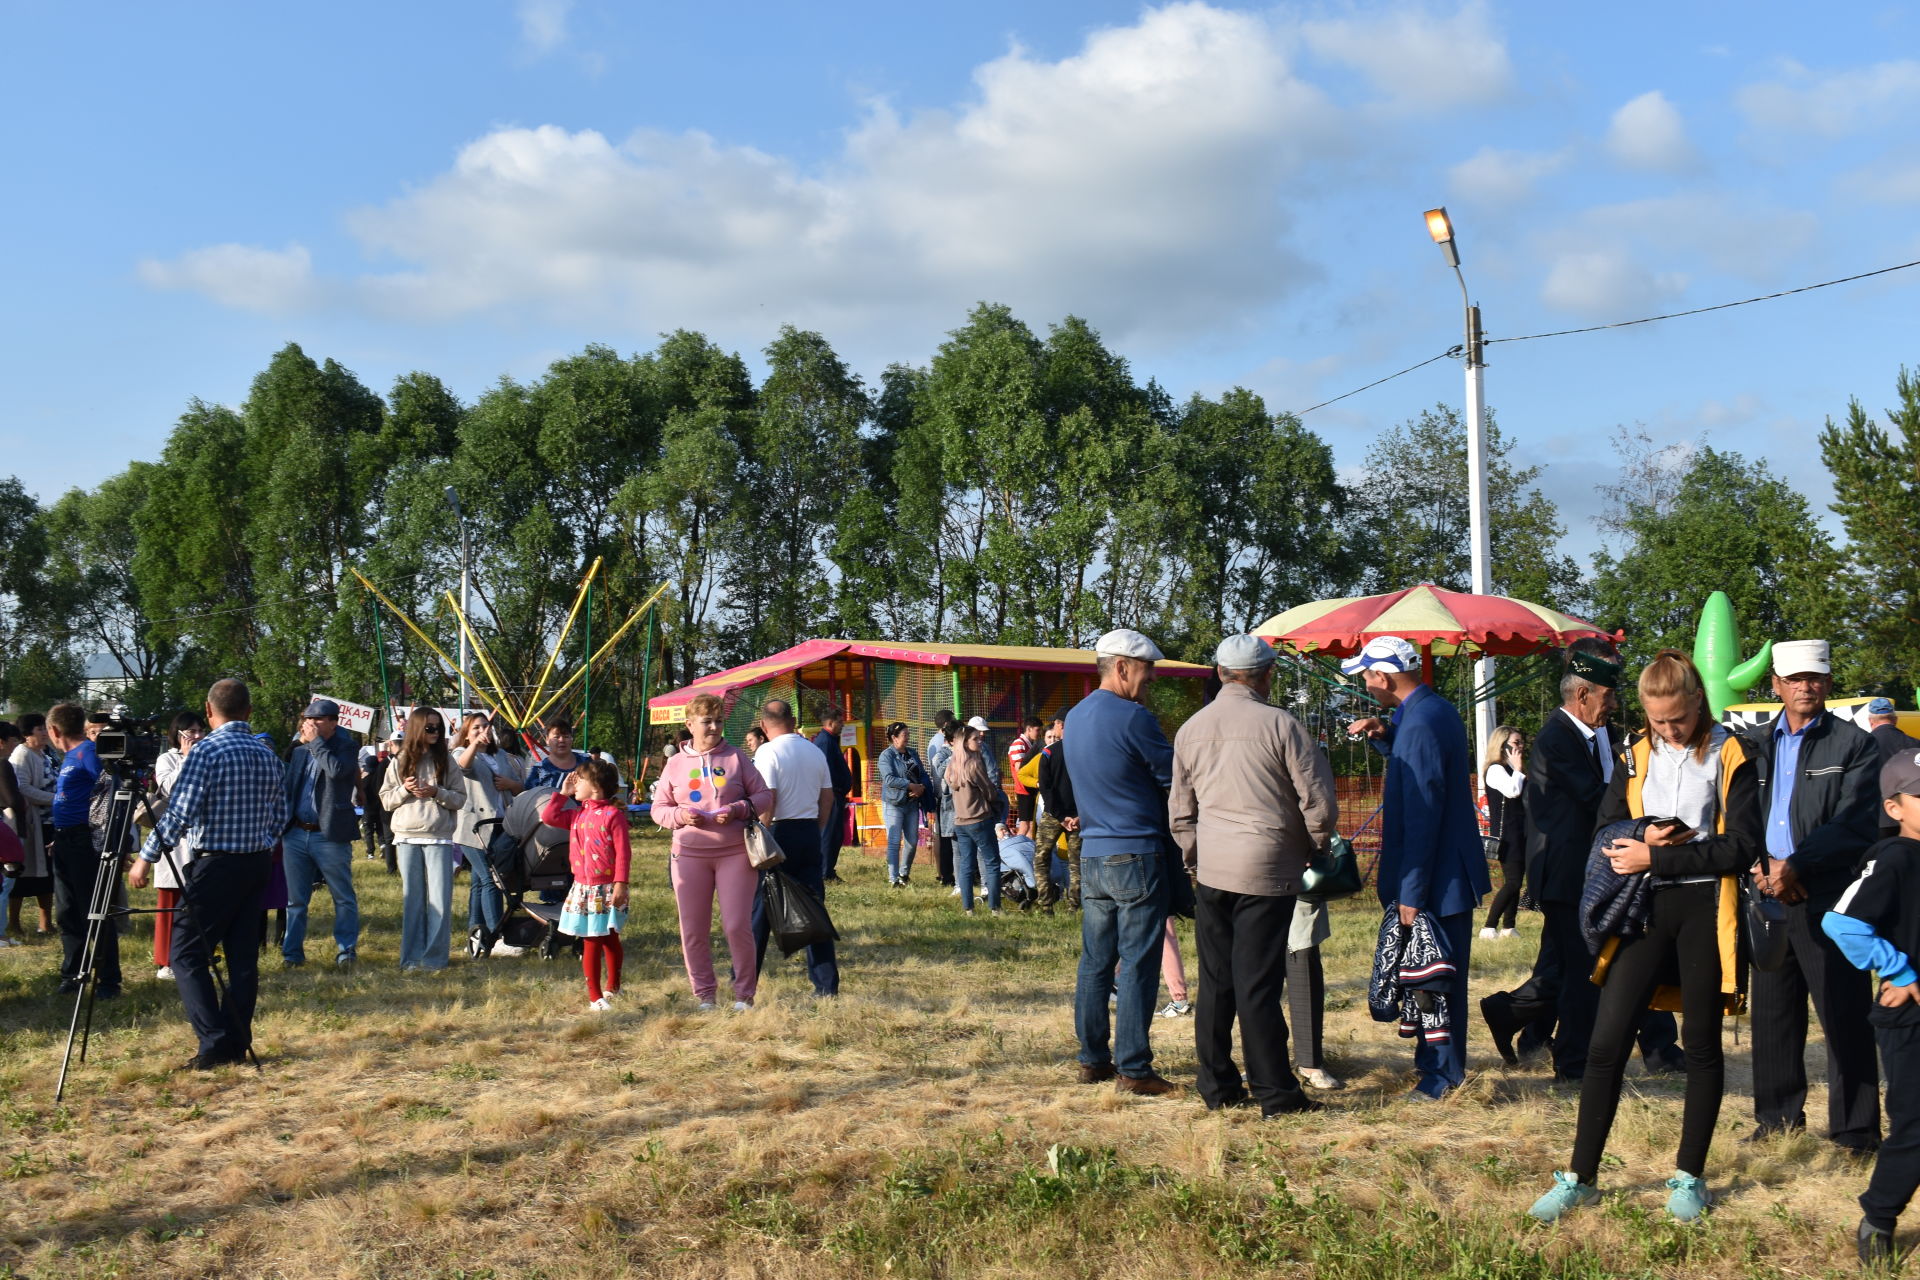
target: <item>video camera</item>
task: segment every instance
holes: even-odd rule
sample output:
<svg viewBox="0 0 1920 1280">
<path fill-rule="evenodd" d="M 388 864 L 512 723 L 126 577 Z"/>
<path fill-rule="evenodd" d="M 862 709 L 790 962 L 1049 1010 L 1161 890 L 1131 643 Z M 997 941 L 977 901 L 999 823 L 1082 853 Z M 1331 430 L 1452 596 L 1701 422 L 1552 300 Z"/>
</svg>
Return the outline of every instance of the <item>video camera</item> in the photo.
<svg viewBox="0 0 1920 1280">
<path fill-rule="evenodd" d="M 136 770 L 151 769 L 166 746 L 159 721 L 132 717 L 123 704 L 111 708 L 110 718 L 95 738 L 95 747 L 99 760 L 104 764 L 124 763 Z"/>
</svg>

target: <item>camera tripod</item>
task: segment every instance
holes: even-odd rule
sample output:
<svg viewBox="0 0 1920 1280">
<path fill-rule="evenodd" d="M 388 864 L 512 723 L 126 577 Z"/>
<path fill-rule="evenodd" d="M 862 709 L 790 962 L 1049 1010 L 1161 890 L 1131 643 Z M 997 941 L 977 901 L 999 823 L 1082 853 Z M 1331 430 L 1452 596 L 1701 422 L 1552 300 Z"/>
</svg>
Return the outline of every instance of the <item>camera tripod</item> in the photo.
<svg viewBox="0 0 1920 1280">
<path fill-rule="evenodd" d="M 137 908 L 113 905 L 114 892 L 119 883 L 121 858 L 127 848 L 136 804 L 151 817 L 150 801 L 137 793 L 133 781 L 116 762 L 104 766 L 113 786 L 112 799 L 88 910 L 88 924 L 82 956 L 81 986 L 76 996 L 54 1101 L 61 1100 L 74 1054 L 76 1036 L 79 1042 L 79 1061 L 85 1062 L 98 983 L 97 953 L 102 931 L 114 927 L 119 918 L 142 914 L 173 914 L 177 924 L 182 914 L 198 934 L 221 1005 L 226 1002 L 226 987 L 220 957 L 214 952 L 188 902 L 184 879 L 172 849 L 164 846 L 161 854 L 180 888 L 181 906 L 162 908 Z M 258 1070 L 259 1062 L 249 1045 L 246 1056 Z"/>
</svg>

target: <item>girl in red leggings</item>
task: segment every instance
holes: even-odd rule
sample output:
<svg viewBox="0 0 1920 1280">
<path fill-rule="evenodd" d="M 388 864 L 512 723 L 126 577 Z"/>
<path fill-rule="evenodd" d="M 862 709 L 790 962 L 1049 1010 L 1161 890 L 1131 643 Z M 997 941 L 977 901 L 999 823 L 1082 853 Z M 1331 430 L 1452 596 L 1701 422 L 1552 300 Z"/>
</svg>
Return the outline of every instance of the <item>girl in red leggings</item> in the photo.
<svg viewBox="0 0 1920 1280">
<path fill-rule="evenodd" d="M 569 854 L 573 884 L 564 903 L 558 926 L 560 931 L 584 939 L 583 967 L 591 1011 L 604 1012 L 612 1007 L 608 998 L 619 991 L 623 952 L 619 931 L 627 919 L 631 852 L 626 810 L 611 798 L 618 792 L 618 776 L 612 764 L 587 757 L 543 806 L 541 822 L 569 830 Z M 580 804 L 569 808 L 565 800 L 570 793 Z"/>
</svg>

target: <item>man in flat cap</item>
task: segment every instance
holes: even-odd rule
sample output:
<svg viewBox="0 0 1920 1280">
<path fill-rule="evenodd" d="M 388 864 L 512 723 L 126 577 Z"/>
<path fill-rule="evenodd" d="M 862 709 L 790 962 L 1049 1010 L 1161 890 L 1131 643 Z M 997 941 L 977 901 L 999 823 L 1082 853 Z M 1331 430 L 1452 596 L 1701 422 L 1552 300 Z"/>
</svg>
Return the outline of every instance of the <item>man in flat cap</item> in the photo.
<svg viewBox="0 0 1920 1280">
<path fill-rule="evenodd" d="M 1265 641 L 1248 634 L 1225 638 L 1214 655 L 1221 693 L 1184 724 L 1176 736 L 1169 811 L 1171 830 L 1187 865 L 1197 873 L 1195 930 L 1200 968 L 1198 1008 L 1195 1024 L 1199 1093 L 1210 1110 L 1256 1103 L 1265 1116 L 1314 1109 L 1290 1066 L 1288 1026 L 1282 1008 L 1296 896 L 1309 858 L 1336 833 L 1337 805 L 1332 767 L 1301 724 L 1286 711 L 1268 704 L 1276 653 Z M 1232 1056 L 1233 1027 L 1237 1016 L 1246 1063 L 1245 1084 Z"/>
<path fill-rule="evenodd" d="M 1416 1039 L 1414 1098 L 1436 1101 L 1461 1084 L 1465 1076 L 1472 913 L 1491 886 L 1474 807 L 1472 754 L 1458 709 L 1421 680 L 1419 652 L 1404 638 L 1380 635 L 1340 666 L 1344 674 L 1361 677 L 1372 700 L 1393 711 L 1389 720 L 1367 718 L 1349 725 L 1348 734 L 1365 734 L 1389 757 L 1382 802 L 1382 846 L 1376 876 L 1382 906 L 1397 905 L 1401 925 L 1413 927 L 1422 913 L 1429 916 L 1455 972 L 1443 994 L 1448 1035 L 1440 1040 Z"/>
<path fill-rule="evenodd" d="M 353 801 L 359 777 L 357 753 L 349 733 L 340 730 L 338 704 L 327 698 L 314 698 L 302 714 L 298 739 L 286 762 L 284 775 L 289 822 L 281 843 L 289 896 L 282 959 L 289 968 L 304 964 L 309 905 L 316 881 L 324 880 L 334 905 L 335 964 L 345 967 L 356 959 L 359 924 L 357 897 L 352 880 L 352 843 L 359 827 Z"/>
<path fill-rule="evenodd" d="M 1832 683 L 1829 644 L 1823 640 L 1795 640 L 1774 645 L 1772 685 L 1782 712 L 1742 736 L 1759 770 L 1759 802 L 1766 831 L 1766 858 L 1754 874 L 1759 884 L 1786 905 L 1789 944 L 1786 962 L 1775 972 L 1755 970 L 1752 977 L 1753 1087 L 1757 1127 L 1750 1141 L 1805 1128 L 1807 1001 L 1810 995 L 1826 1039 L 1829 1141 L 1861 1154 L 1877 1149 L 1880 1138 L 1877 1061 L 1869 1015 L 1873 1007 L 1872 979 L 1849 963 L 1819 925 L 1849 884 L 1862 854 L 1877 836 L 1879 754 L 1871 736 L 1825 710 Z"/>
<path fill-rule="evenodd" d="M 1070 710 L 1066 726 L 1075 743 L 1071 781 L 1081 827 L 1082 952 L 1075 991 L 1075 1028 L 1080 1047 L 1078 1077 L 1083 1084 L 1112 1080 L 1119 1092 L 1151 1096 L 1175 1092 L 1178 1088 L 1153 1071 L 1150 1031 L 1160 978 L 1163 933 L 1168 912 L 1171 838 L 1166 805 L 1174 753 L 1154 714 L 1142 704 L 1162 652 L 1147 636 L 1128 628 L 1102 635 L 1095 648 L 1100 686 Z M 1115 997 L 1110 1046 L 1108 1000 Z"/>
</svg>

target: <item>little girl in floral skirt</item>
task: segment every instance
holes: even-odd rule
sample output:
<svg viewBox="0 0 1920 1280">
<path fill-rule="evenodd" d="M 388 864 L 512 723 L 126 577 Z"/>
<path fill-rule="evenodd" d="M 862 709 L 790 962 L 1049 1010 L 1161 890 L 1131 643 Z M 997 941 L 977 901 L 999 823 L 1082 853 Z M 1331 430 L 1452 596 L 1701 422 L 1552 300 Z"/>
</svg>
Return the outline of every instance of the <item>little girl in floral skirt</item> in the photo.
<svg viewBox="0 0 1920 1280">
<path fill-rule="evenodd" d="M 569 830 L 569 857 L 573 880 L 558 923 L 559 931 L 584 939 L 583 968 L 591 1011 L 606 1011 L 612 1007 L 608 997 L 618 992 L 624 952 L 619 934 L 627 918 L 631 851 L 626 809 L 611 799 L 619 791 L 616 768 L 603 760 L 585 758 L 543 807 L 540 817 L 544 824 Z M 565 806 L 569 792 L 580 802 L 576 809 Z"/>
</svg>

